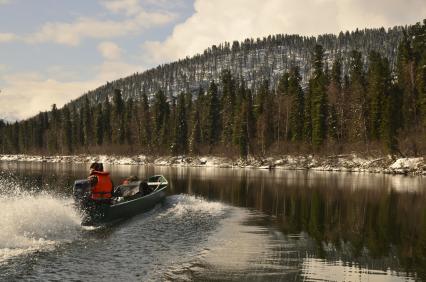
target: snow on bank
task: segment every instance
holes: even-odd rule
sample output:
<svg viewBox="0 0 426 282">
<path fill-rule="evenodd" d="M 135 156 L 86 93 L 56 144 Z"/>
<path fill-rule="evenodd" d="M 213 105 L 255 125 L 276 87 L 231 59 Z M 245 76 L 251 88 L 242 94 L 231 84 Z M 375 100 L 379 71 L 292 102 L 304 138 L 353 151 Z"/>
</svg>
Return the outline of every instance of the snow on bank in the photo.
<svg viewBox="0 0 426 282">
<path fill-rule="evenodd" d="M 302 156 L 287 156 L 263 158 L 257 158 L 251 157 L 245 160 L 211 156 L 205 157 L 174 156 L 154 157 L 150 157 L 143 155 L 136 155 L 131 157 L 102 155 L 49 156 L 15 155 L 0 155 L 0 161 L 9 162 L 38 162 L 61 163 L 90 163 L 96 161 L 112 165 L 148 165 L 167 166 L 190 167 L 198 166 L 203 167 L 244 168 L 276 169 L 297 170 L 311 169 L 321 171 L 371 172 L 378 173 L 407 174 L 426 175 L 426 165 L 425 158 L 406 158 L 394 159 L 389 156 L 380 158 L 364 157 L 360 157 L 354 154 L 347 155 L 338 155 L 323 157 L 310 155 Z"/>
<path fill-rule="evenodd" d="M 100 162 L 108 164 L 127 165 L 138 165 L 147 164 L 147 159 L 145 156 L 141 155 L 130 157 L 117 156 L 99 155 L 82 155 L 48 156 L 44 156 L 26 155 L 20 154 L 22 155 L 0 155 L 0 161 L 13 162 L 34 162 L 57 163 L 85 163 Z"/>
</svg>

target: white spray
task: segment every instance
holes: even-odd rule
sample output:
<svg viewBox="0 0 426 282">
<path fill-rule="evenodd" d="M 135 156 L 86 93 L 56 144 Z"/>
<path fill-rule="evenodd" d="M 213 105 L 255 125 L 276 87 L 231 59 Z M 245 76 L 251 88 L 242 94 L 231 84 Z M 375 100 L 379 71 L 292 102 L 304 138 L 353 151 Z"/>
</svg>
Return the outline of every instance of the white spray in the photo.
<svg viewBox="0 0 426 282">
<path fill-rule="evenodd" d="M 73 209 L 71 200 L 55 197 L 47 193 L 36 193 L 25 191 L 21 191 L 19 185 L 10 180 L 0 179 L 0 263 L 14 256 L 54 247 L 58 244 L 71 241 L 77 236 L 80 225 L 80 217 L 77 212 Z"/>
</svg>

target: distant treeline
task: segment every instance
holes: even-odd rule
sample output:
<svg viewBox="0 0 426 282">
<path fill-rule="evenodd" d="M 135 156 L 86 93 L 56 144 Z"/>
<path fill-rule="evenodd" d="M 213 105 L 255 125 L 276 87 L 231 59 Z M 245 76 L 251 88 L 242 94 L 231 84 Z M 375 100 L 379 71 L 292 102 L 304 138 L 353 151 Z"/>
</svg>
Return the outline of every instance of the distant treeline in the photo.
<svg viewBox="0 0 426 282">
<path fill-rule="evenodd" d="M 408 155 L 426 154 L 426 20 L 406 30 L 398 48 L 396 69 L 392 73 L 388 59 L 376 51 L 369 52 L 365 67 L 362 53 L 355 50 L 351 51 L 348 58 L 336 58 L 330 67 L 325 62 L 324 48 L 317 44 L 312 51 L 311 76 L 307 86 L 302 88 L 300 70 L 296 65 L 283 74 L 275 86 L 265 80 L 255 88 L 248 88 L 243 80 L 227 70 L 221 71 L 220 83 L 211 82 L 207 89 L 200 88 L 198 94 L 182 93 L 174 97 L 160 90 L 152 97 L 142 91 L 140 100 L 123 99 L 120 89 L 115 90 L 111 102 L 107 95 L 103 103 L 95 103 L 85 96 L 82 105 L 78 107 L 74 102 L 58 110 L 54 104 L 50 112 L 43 112 L 32 118 L 11 124 L 0 121 L 0 153 L 42 153 L 47 154 L 93 153 L 196 154 L 229 154 L 237 156 L 295 153 L 342 153 L 352 151 L 380 154 L 386 153 Z M 342 72 L 343 59 L 350 61 L 348 75 Z"/>
</svg>

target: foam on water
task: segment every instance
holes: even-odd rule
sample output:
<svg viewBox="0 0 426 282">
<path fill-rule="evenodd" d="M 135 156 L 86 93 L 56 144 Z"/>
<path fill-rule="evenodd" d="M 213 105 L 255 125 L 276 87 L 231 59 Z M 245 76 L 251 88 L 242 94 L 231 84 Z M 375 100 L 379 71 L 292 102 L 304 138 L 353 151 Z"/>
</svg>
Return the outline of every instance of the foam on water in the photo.
<svg viewBox="0 0 426 282">
<path fill-rule="evenodd" d="M 173 206 L 167 210 L 167 212 L 160 214 L 159 217 L 167 216 L 180 217 L 184 216 L 188 214 L 195 213 L 200 214 L 219 215 L 223 213 L 225 208 L 225 205 L 219 202 L 213 202 L 207 201 L 203 198 L 189 195 L 180 194 L 182 195 L 176 195 L 169 197 L 169 203 Z"/>
<path fill-rule="evenodd" d="M 71 241 L 75 238 L 80 227 L 80 215 L 73 209 L 70 199 L 59 198 L 47 193 L 36 193 L 29 191 L 22 191 L 21 187 L 12 180 L 4 179 L 0 179 L 0 208 L 1 212 L 0 221 L 0 263 L 1 263 L 12 257 L 41 250 L 53 248 L 58 244 Z"/>
</svg>

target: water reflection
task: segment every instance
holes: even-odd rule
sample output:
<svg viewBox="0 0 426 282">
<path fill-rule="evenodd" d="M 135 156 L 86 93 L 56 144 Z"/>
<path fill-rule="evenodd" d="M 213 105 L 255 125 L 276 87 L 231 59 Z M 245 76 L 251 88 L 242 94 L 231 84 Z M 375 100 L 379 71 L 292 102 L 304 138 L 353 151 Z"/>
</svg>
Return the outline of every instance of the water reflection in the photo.
<svg viewBox="0 0 426 282">
<path fill-rule="evenodd" d="M 302 276 L 304 281 L 388 281 L 398 281 L 402 280 L 407 281 L 415 281 L 415 279 L 411 277 L 405 277 L 405 274 L 396 272 L 389 269 L 383 270 L 379 270 L 364 268 L 356 264 L 343 262 L 342 260 L 330 262 L 324 259 L 306 258 L 303 263 L 302 268 Z"/>
<path fill-rule="evenodd" d="M 273 216 L 273 221 L 284 234 L 297 234 L 305 231 L 316 243 L 316 250 L 310 255 L 320 258 L 324 258 L 339 262 L 350 262 L 369 269 L 372 262 L 375 268 L 387 273 L 389 267 L 408 273 L 415 273 L 424 278 L 426 274 L 426 214 L 425 179 L 420 177 L 410 177 L 382 175 L 305 172 L 277 172 L 273 173 L 243 170 L 227 172 L 220 170 L 214 170 L 209 173 L 203 172 L 201 177 L 195 177 L 177 173 L 174 183 L 175 192 L 199 194 L 237 206 L 250 207 Z"/>
<path fill-rule="evenodd" d="M 421 177 L 378 175 L 355 173 L 334 173 L 295 171 L 275 171 L 240 169 L 184 168 L 121 166 L 110 166 L 110 170 L 116 183 L 128 175 L 164 174 L 171 182 L 170 194 L 181 194 L 200 195 L 208 199 L 246 208 L 265 215 L 258 217 L 258 222 L 252 222 L 256 216 L 247 218 L 242 215 L 222 224 L 235 227 L 220 230 L 208 244 L 216 247 L 203 254 L 202 265 L 214 265 L 214 268 L 192 269 L 190 277 L 203 280 L 219 273 L 239 273 L 236 277 L 242 277 L 249 264 L 262 269 L 262 274 L 269 273 L 271 279 L 279 279 L 285 271 L 287 279 L 320 280 L 360 280 L 369 279 L 389 281 L 390 277 L 397 280 L 401 277 L 405 279 L 426 279 L 426 197 L 425 192 L 426 180 Z M 60 194 L 69 194 L 73 179 L 85 177 L 87 173 L 87 165 L 40 164 L 4 164 L 0 165 L 4 174 L 10 174 L 22 185 L 29 188 L 48 189 Z M 246 234 L 265 234 L 252 237 Z"/>
</svg>

